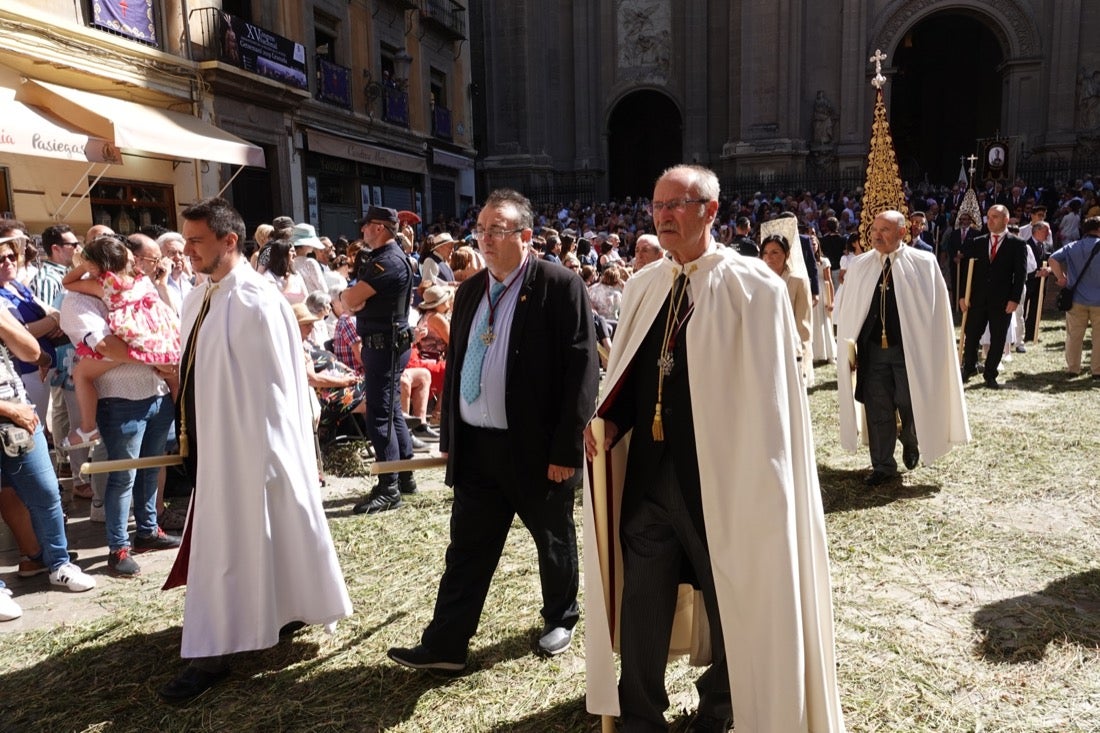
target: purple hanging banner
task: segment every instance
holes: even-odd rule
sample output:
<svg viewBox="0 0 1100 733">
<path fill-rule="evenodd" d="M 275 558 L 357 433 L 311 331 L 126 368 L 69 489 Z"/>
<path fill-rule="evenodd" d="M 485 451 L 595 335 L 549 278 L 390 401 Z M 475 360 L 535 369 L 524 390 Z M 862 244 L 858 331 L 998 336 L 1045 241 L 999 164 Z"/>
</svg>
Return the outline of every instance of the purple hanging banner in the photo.
<svg viewBox="0 0 1100 733">
<path fill-rule="evenodd" d="M 93 0 L 93 26 L 141 42 L 157 46 L 156 23 L 154 12 L 154 0 Z"/>
</svg>

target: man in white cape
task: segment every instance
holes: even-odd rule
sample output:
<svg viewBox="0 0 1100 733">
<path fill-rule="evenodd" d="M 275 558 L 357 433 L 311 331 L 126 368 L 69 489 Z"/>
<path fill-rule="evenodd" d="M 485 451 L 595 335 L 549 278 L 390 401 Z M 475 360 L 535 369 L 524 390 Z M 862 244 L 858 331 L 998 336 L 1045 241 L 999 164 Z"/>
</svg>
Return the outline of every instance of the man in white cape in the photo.
<svg viewBox="0 0 1100 733">
<path fill-rule="evenodd" d="M 690 561 L 701 585 L 706 611 L 695 610 L 694 635 L 710 633 L 711 642 L 693 640 L 715 664 L 700 679 L 701 707 L 688 731 L 725 731 L 733 715 L 738 733 L 841 733 L 844 728 L 835 675 L 833 627 L 827 550 L 807 400 L 797 364 L 798 339 L 784 284 L 759 261 L 742 257 L 712 240 L 709 233 L 718 207 L 719 182 L 711 171 L 695 166 L 677 166 L 663 173 L 654 192 L 654 222 L 668 257 L 639 271 L 627 284 L 598 415 L 638 415 L 634 425 L 596 419 L 586 432 L 586 450 L 595 460 L 584 491 L 587 709 L 594 714 L 621 716 L 622 730 L 666 730 L 663 674 L 673 632 L 671 616 L 679 591 L 676 573 L 662 558 Z M 661 545 L 655 558 L 639 558 L 628 525 L 636 523 L 640 504 L 674 502 L 692 518 L 647 528 L 673 541 Z M 637 354 L 652 351 L 654 328 L 673 383 L 677 368 L 685 370 L 690 404 L 670 403 L 676 394 L 654 395 L 635 380 L 657 381 L 658 363 Z M 669 308 L 679 297 L 672 290 L 682 272 L 687 278 L 690 315 L 682 319 Z M 667 456 L 657 460 L 656 475 L 639 475 L 635 462 L 645 463 L 654 453 Z M 613 653 L 620 640 L 624 681 L 617 688 Z M 662 449 L 649 417 L 662 414 L 661 428 L 670 446 Z M 626 678 L 646 677 L 642 700 Z M 722 665 L 725 679 L 703 679 Z M 687 324 L 672 339 L 664 339 L 684 319 Z M 648 649 L 635 648 L 648 631 Z M 650 516 L 665 517 L 660 506 Z"/>
<path fill-rule="evenodd" d="M 275 646 L 281 635 L 307 624 L 330 625 L 351 614 L 351 605 L 322 506 L 300 332 L 287 301 L 252 269 L 240 250 L 245 230 L 240 215 L 223 199 L 205 199 L 183 211 L 186 252 L 197 271 L 209 275 L 207 283 L 189 292 L 183 308 L 181 376 L 177 428 L 184 460 L 195 487 L 179 553 L 164 588 L 187 584 L 180 655 L 192 663 L 159 691 L 163 699 L 179 703 L 199 695 L 228 675 L 227 654 Z"/>
<path fill-rule="evenodd" d="M 871 232 L 871 250 L 851 260 L 844 283 L 835 298 L 834 315 L 839 343 L 859 344 L 857 364 L 841 359 L 838 364 L 839 420 L 842 447 L 851 452 L 857 451 L 861 431 L 870 448 L 873 469 L 864 482 L 873 486 L 894 479 L 898 468 L 893 456 L 898 438 L 895 414 L 901 413 L 903 457 L 907 469 L 915 468 L 919 460 L 929 465 L 955 446 L 970 442 L 970 431 L 955 347 L 952 305 L 943 276 L 933 255 L 904 245 L 905 217 L 898 211 L 886 211 L 876 215 Z M 886 335 L 887 347 L 882 347 L 882 315 L 886 316 L 888 331 L 898 329 L 895 336 Z M 884 278 L 883 259 L 889 257 L 891 262 L 886 290 L 879 291 Z M 893 318 L 891 299 L 896 303 L 896 323 Z M 856 384 L 856 374 L 865 384 Z M 884 304 L 879 293 L 888 296 Z M 897 339 L 896 349 L 889 347 Z"/>
</svg>

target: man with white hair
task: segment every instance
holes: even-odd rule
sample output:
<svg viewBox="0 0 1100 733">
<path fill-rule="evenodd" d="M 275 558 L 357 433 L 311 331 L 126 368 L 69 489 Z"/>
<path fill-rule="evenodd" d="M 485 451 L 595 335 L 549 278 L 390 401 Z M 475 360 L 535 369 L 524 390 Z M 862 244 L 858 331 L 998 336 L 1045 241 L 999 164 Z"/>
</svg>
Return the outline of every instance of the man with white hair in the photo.
<svg viewBox="0 0 1100 733">
<path fill-rule="evenodd" d="M 171 269 L 168 273 L 166 284 L 172 304 L 178 314 L 181 310 L 183 300 L 193 287 L 193 281 L 194 275 L 191 269 L 190 262 L 184 253 L 185 241 L 181 233 L 171 231 L 158 237 L 157 242 L 161 249 L 162 257 L 171 261 Z"/>
<path fill-rule="evenodd" d="M 663 257 L 664 251 L 656 235 L 650 234 L 643 234 L 637 238 L 635 245 L 635 255 L 633 263 L 633 267 L 635 271 L 639 270 L 649 264 L 658 261 Z"/>
<path fill-rule="evenodd" d="M 603 429 L 601 449 L 612 453 L 605 470 L 593 468 L 585 498 L 585 548 L 599 548 L 611 562 L 602 563 L 595 549 L 585 554 L 587 707 L 591 713 L 619 716 L 622 733 L 667 730 L 665 677 L 682 579 L 689 573 L 700 592 L 689 633 L 699 634 L 704 617 L 710 634 L 695 640 L 709 651 L 710 668 L 698 678 L 699 710 L 686 729 L 692 733 L 726 733 L 735 713 L 741 731 L 841 733 L 844 729 L 836 681 L 827 552 L 808 408 L 796 358 L 797 334 L 785 285 L 758 260 L 743 257 L 714 240 L 710 234 L 719 206 L 719 182 L 714 172 L 698 166 L 675 166 L 656 181 L 652 204 L 654 225 L 667 256 L 628 280 L 597 415 L 602 419 L 584 432 L 589 457 L 597 456 L 596 430 Z M 732 376 L 754 386 L 748 390 L 714 390 L 712 386 Z M 617 636 L 621 659 L 618 685 L 613 653 Z"/>
<path fill-rule="evenodd" d="M 841 439 L 845 450 L 857 451 L 863 411 L 873 469 L 864 482 L 871 487 L 896 479 L 897 465 L 894 455 L 898 439 L 897 418 L 900 414 L 903 459 L 906 469 L 914 469 L 921 459 L 928 465 L 955 445 L 968 443 L 970 436 L 961 380 L 956 364 L 952 304 L 934 254 L 912 247 L 902 246 L 907 227 L 906 218 L 898 211 L 884 211 L 874 217 L 869 242 L 872 249 L 850 261 L 843 286 L 836 296 L 833 315 L 838 331 L 838 340 L 855 344 L 857 359 L 838 367 Z"/>
</svg>

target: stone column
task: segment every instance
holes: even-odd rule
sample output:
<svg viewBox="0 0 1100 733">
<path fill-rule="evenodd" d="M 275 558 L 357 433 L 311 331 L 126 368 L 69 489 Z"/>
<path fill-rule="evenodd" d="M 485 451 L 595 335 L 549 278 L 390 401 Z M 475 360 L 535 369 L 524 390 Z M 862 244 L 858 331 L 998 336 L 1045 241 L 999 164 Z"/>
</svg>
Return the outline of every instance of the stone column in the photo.
<svg viewBox="0 0 1100 733">
<path fill-rule="evenodd" d="M 734 144 L 731 154 L 739 173 L 781 173 L 791 168 L 802 167 L 806 153 L 806 144 L 800 132 L 802 116 L 801 90 L 802 4 L 799 0 L 745 0 L 741 7 L 741 94 L 739 141 Z"/>
</svg>

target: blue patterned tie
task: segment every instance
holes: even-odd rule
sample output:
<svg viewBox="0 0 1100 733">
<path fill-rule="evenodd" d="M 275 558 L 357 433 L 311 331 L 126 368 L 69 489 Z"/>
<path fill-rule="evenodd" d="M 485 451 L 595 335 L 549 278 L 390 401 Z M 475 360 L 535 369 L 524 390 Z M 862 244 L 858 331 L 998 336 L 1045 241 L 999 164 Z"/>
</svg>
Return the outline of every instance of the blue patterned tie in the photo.
<svg viewBox="0 0 1100 733">
<path fill-rule="evenodd" d="M 475 330 L 475 336 L 471 341 L 466 352 L 461 372 L 460 393 L 467 404 L 471 404 L 481 395 L 481 375 L 483 363 L 488 347 L 484 337 L 489 330 L 489 322 L 490 308 L 486 308 Z M 494 282 L 491 287 L 490 294 L 491 307 L 495 307 L 505 289 L 504 283 Z"/>
</svg>

